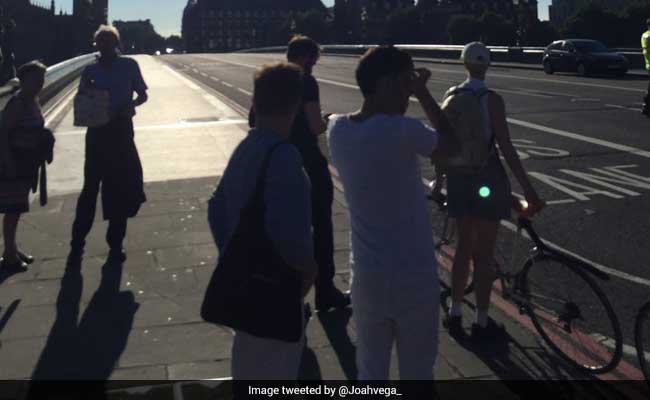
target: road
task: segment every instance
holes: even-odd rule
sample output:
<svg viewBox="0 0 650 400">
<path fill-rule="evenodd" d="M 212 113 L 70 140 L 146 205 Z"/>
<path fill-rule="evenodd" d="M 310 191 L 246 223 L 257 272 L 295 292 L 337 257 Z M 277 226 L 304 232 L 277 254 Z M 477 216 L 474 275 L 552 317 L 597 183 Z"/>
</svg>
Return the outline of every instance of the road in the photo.
<svg viewBox="0 0 650 400">
<path fill-rule="evenodd" d="M 549 206 L 536 220 L 536 228 L 544 238 L 578 256 L 591 261 L 612 275 L 612 280 L 601 285 L 609 297 L 621 322 L 626 344 L 632 344 L 633 319 L 642 302 L 650 300 L 650 270 L 646 265 L 649 253 L 646 243 L 650 233 L 650 128 L 650 120 L 641 116 L 640 109 L 647 82 L 638 76 L 621 79 L 605 77 L 582 78 L 568 74 L 546 75 L 542 72 L 495 68 L 489 72 L 488 85 L 503 96 L 506 102 L 512 137 L 532 181 Z M 256 67 L 283 59 L 281 54 L 166 55 L 163 59 L 168 65 L 220 93 L 244 112 L 251 106 L 252 75 Z M 354 79 L 356 58 L 341 56 L 323 56 L 314 72 L 320 84 L 323 111 L 335 113 L 346 113 L 358 109 L 362 99 Z M 419 67 L 429 68 L 434 74 L 428 87 L 438 100 L 448 88 L 464 80 L 464 72 L 461 66 L 419 63 Z M 415 101 L 410 107 L 409 115 L 425 120 L 424 114 Z M 433 179 L 433 169 L 423 160 L 423 177 Z M 504 242 L 514 240 L 508 229 L 504 229 Z M 522 193 L 515 183 L 514 192 Z"/>
</svg>

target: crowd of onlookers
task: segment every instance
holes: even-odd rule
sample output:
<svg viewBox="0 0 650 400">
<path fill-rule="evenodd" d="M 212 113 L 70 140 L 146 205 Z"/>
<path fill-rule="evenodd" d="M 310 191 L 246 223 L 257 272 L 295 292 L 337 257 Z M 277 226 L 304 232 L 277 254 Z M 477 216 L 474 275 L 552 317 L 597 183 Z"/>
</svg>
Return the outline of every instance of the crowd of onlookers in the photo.
<svg viewBox="0 0 650 400">
<path fill-rule="evenodd" d="M 249 135 L 236 148 L 209 204 L 209 224 L 221 257 L 205 300 L 203 315 L 212 315 L 210 306 L 219 311 L 213 320 L 235 328 L 231 370 L 235 380 L 296 380 L 304 343 L 304 328 L 311 313 L 303 298 L 315 286 L 315 309 L 320 312 L 352 306 L 356 334 L 358 378 L 362 380 L 388 380 L 392 347 L 396 345 L 401 379 L 432 380 L 437 351 L 440 297 L 432 226 L 420 175 L 419 159 L 428 157 L 435 165 L 441 182 L 444 175 L 449 212 L 458 225 L 458 241 L 452 275 L 452 296 L 444 323 L 452 337 L 462 332 L 462 300 L 470 269 L 474 262 L 477 305 L 471 336 L 478 341 L 490 336 L 494 325 L 488 315 L 494 270 L 494 248 L 500 220 L 511 216 L 511 187 L 500 154 L 524 191 L 530 216 L 545 206 L 530 183 L 509 138 L 504 100 L 485 84 L 491 53 L 481 42 L 469 43 L 461 53 L 468 79 L 446 92 L 441 109 L 427 87 L 432 72 L 416 67 L 408 53 L 390 46 L 371 49 L 358 61 L 356 80 L 364 100 L 359 109 L 346 115 L 322 115 L 318 82 L 311 73 L 320 56 L 319 44 L 306 36 L 295 36 L 288 45 L 287 62 L 264 66 L 255 73 Z M 145 201 L 142 167 L 134 141 L 133 120 L 135 109 L 147 101 L 147 86 L 136 61 L 118 54 L 119 31 L 103 25 L 94 36 L 99 59 L 83 71 L 75 106 L 81 109 L 84 102 L 105 101 L 103 116 L 78 116 L 87 129 L 83 188 L 78 199 L 68 264 L 81 263 L 86 238 L 94 223 L 97 198 L 101 194 L 103 216 L 108 222 L 109 261 L 121 263 L 127 259 L 123 247 L 128 219 L 135 216 Z M 23 269 L 35 259 L 20 249 L 15 238 L 20 216 L 29 211 L 29 192 L 39 186 L 46 164 L 52 161 L 53 136 L 45 127 L 37 96 L 43 86 L 45 67 L 35 61 L 17 69 L 21 88 L 5 107 L 0 128 L 0 213 L 5 214 L 3 225 L 4 252 L 0 268 Z M 342 182 L 351 224 L 351 291 L 347 293 L 335 287 L 334 234 L 332 212 L 334 189 L 328 159 L 323 155 L 318 138 L 326 133 L 332 163 Z M 405 115 L 414 96 L 429 124 Z M 267 311 L 272 304 L 285 304 L 287 309 Z M 219 286 L 224 293 L 209 293 Z"/>
</svg>

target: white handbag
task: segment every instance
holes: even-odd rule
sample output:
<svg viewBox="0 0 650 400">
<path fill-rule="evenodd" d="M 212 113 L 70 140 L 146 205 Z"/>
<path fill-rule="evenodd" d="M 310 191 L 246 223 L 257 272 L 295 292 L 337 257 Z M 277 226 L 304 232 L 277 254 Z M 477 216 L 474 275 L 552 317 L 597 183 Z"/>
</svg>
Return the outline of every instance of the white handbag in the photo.
<svg viewBox="0 0 650 400">
<path fill-rule="evenodd" d="M 110 100 L 109 91 L 89 88 L 87 89 L 79 90 L 74 99 L 74 126 L 81 127 L 86 127 L 93 128 L 103 126 L 110 122 Z"/>
</svg>

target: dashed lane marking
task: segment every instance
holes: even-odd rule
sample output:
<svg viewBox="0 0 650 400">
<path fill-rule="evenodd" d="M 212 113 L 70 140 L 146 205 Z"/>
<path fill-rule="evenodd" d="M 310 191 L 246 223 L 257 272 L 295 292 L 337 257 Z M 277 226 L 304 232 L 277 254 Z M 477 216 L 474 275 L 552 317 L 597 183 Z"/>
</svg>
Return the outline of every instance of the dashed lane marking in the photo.
<svg viewBox="0 0 650 400">
<path fill-rule="evenodd" d="M 230 88 L 232 88 L 235 86 L 227 82 L 223 81 L 222 80 L 222 84 Z"/>
<path fill-rule="evenodd" d="M 210 79 L 216 82 L 220 82 L 220 79 L 217 78 L 213 76 L 210 76 Z"/>
<path fill-rule="evenodd" d="M 251 96 L 254 94 L 251 92 L 241 88 L 237 88 L 238 91 L 245 94 L 249 96 Z"/>
<path fill-rule="evenodd" d="M 605 104 L 606 107 L 610 107 L 618 109 L 622 109 L 630 111 L 638 112 L 642 112 L 642 109 L 638 108 L 628 107 L 619 105 L 611 104 Z"/>
<path fill-rule="evenodd" d="M 633 92 L 640 93 L 644 93 L 647 91 L 641 89 L 610 85 L 582 82 L 575 82 L 563 80 L 544 78 L 539 78 L 525 77 L 491 72 L 489 75 L 493 77 L 530 81 L 553 83 L 554 84 L 562 84 L 575 86 L 592 87 L 610 89 Z M 462 70 L 453 70 L 437 68 L 429 68 L 433 71 L 449 73 L 460 75 L 466 75 L 466 72 Z M 253 65 L 219 59 L 220 62 L 229 63 L 234 65 L 238 65 L 250 68 L 259 68 Z"/>
</svg>

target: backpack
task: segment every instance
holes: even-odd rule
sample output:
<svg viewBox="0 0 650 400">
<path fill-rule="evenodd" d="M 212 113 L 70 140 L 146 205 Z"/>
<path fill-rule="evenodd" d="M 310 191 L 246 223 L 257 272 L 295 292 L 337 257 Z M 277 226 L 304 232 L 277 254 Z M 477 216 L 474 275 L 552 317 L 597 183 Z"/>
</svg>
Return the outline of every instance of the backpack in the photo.
<svg viewBox="0 0 650 400">
<path fill-rule="evenodd" d="M 486 142 L 485 125 L 485 117 L 481 103 L 481 98 L 492 91 L 486 88 L 476 91 L 452 86 L 447 93 L 441 109 L 447 117 L 461 145 L 461 151 L 456 155 L 439 161 L 440 165 L 449 171 L 463 173 L 477 173 L 485 166 L 492 151 L 493 143 Z"/>
</svg>

